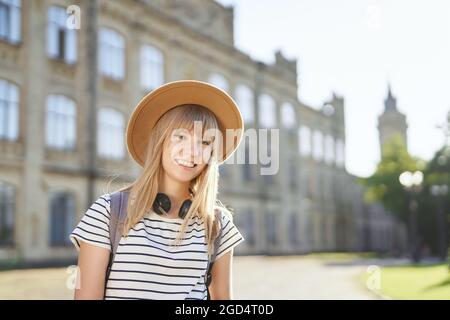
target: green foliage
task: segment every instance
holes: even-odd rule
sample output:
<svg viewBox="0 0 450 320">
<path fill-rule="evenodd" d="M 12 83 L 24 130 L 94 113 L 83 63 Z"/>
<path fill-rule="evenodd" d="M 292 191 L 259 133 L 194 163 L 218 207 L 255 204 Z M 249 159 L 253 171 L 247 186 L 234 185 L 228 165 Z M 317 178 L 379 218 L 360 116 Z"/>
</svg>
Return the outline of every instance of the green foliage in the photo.
<svg viewBox="0 0 450 320">
<path fill-rule="evenodd" d="M 450 193 L 450 147 L 443 147 L 437 152 L 428 164 L 424 172 L 424 178 L 423 191 L 420 199 L 419 214 L 419 223 L 424 240 L 430 247 L 433 252 L 436 252 L 437 246 L 437 216 L 440 204 L 443 211 L 446 215 L 447 227 L 447 235 L 450 235 L 450 209 L 450 194 L 442 195 L 438 197 L 432 195 L 431 191 L 432 185 L 447 185 Z"/>
<path fill-rule="evenodd" d="M 398 216 L 402 221 L 407 222 L 408 214 L 408 195 L 399 181 L 399 177 L 403 172 L 408 171 L 415 172 L 413 171 L 424 170 L 426 165 L 424 161 L 410 156 L 400 135 L 393 135 L 391 139 L 386 142 L 383 147 L 382 158 L 378 165 L 374 174 L 367 178 L 361 178 L 360 181 L 366 188 L 366 192 L 364 196 L 364 200 L 369 203 L 374 202 L 381 202 L 387 210 Z"/>
<path fill-rule="evenodd" d="M 409 155 L 401 137 L 398 134 L 385 144 L 382 151 L 383 156 L 374 174 L 367 178 L 359 178 L 360 182 L 366 187 L 366 192 L 363 199 L 367 202 L 381 202 L 385 208 L 400 218 L 403 222 L 408 223 L 409 215 L 409 210 L 408 206 L 410 196 L 399 182 L 399 175 L 405 171 L 409 171 L 413 172 L 418 170 L 422 171 L 424 175 L 424 179 L 420 193 L 413 195 L 418 203 L 418 221 L 421 243 L 429 247 L 432 253 L 436 253 L 437 245 L 437 216 L 439 203 L 441 204 L 444 211 L 447 215 L 447 222 L 450 222 L 450 195 L 443 196 L 438 200 L 431 192 L 432 185 L 447 185 L 450 191 L 450 146 L 445 146 L 440 149 L 428 163 Z M 450 235 L 450 228 L 446 234 Z"/>
</svg>

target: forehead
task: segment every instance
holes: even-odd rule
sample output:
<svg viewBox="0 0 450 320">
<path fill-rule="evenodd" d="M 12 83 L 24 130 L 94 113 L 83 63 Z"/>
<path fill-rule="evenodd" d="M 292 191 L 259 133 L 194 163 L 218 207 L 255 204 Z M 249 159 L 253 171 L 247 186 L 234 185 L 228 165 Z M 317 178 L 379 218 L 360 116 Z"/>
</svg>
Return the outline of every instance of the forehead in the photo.
<svg viewBox="0 0 450 320">
<path fill-rule="evenodd" d="M 194 131 L 194 129 L 180 128 L 173 130 L 172 136 L 173 135 L 183 134 L 188 135 L 193 138 L 196 138 L 201 139 L 199 138 L 208 139 L 213 139 L 215 138 L 217 133 L 215 129 L 211 129 L 207 130 L 208 129 L 203 128 L 203 130 L 201 131 L 197 129 L 197 131 Z"/>
<path fill-rule="evenodd" d="M 201 121 L 199 121 L 194 124 L 192 123 L 185 123 L 181 125 L 177 128 L 173 130 L 173 134 L 178 134 L 182 133 L 184 134 L 188 134 L 192 136 L 201 136 L 211 138 L 216 136 L 221 133 L 219 129 L 212 126 L 208 126 L 208 125 Z"/>
</svg>

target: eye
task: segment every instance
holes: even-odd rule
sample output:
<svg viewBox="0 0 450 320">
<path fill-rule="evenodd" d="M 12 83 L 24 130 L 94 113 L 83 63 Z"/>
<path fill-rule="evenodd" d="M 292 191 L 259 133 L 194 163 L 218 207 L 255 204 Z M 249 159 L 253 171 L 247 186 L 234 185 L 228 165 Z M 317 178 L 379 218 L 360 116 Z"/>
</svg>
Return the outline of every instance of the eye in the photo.
<svg viewBox="0 0 450 320">
<path fill-rule="evenodd" d="M 181 140 L 186 137 L 183 135 L 174 135 L 180 139 L 178 140 Z"/>
<path fill-rule="evenodd" d="M 211 143 L 211 141 L 203 141 L 203 144 L 207 146 L 209 146 Z"/>
</svg>

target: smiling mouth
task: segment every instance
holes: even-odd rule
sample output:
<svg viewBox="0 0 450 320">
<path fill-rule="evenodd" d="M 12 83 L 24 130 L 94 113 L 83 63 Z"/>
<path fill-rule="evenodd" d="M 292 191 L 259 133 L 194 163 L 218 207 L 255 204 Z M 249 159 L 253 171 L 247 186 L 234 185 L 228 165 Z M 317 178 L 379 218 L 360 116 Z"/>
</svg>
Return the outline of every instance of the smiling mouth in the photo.
<svg viewBox="0 0 450 320">
<path fill-rule="evenodd" d="M 197 166 L 198 165 L 192 162 L 187 161 L 179 159 L 175 159 L 175 162 L 180 166 L 187 168 L 193 168 Z"/>
</svg>

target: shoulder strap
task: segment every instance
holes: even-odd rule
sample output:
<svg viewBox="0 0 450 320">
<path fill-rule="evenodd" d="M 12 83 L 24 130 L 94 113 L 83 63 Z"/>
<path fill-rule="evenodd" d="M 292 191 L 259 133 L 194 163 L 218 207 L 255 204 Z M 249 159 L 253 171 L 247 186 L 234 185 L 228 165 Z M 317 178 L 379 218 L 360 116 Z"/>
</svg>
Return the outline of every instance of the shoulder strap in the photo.
<svg viewBox="0 0 450 320">
<path fill-rule="evenodd" d="M 126 211 L 129 192 L 124 192 L 118 191 L 110 194 L 110 213 L 109 232 L 111 248 L 110 256 L 108 265 L 106 273 L 105 286 L 106 291 L 106 285 L 108 280 L 112 265 L 117 249 L 119 243 L 122 236 L 122 232 L 127 213 Z"/>
<path fill-rule="evenodd" d="M 215 210 L 216 220 L 218 224 L 219 222 L 219 232 L 214 242 L 213 247 L 213 253 L 211 257 L 208 261 L 207 272 L 205 276 L 205 282 L 207 289 L 207 299 L 210 300 L 210 297 L 209 286 L 211 282 L 212 278 L 211 272 L 215 257 L 216 257 L 218 249 L 220 242 L 222 231 L 221 219 L 220 210 Z"/>
<path fill-rule="evenodd" d="M 111 194 L 110 217 L 110 227 L 109 225 L 111 248 L 111 252 L 115 255 L 119 243 L 122 235 L 123 226 L 127 215 L 127 210 L 128 192 L 122 192 L 118 191 Z"/>
<path fill-rule="evenodd" d="M 217 254 L 218 249 L 222 232 L 222 222 L 221 217 L 220 210 L 216 210 L 216 220 L 218 224 L 219 222 L 219 232 L 214 242 L 214 249 L 212 257 L 211 264 L 212 264 Z"/>
</svg>

